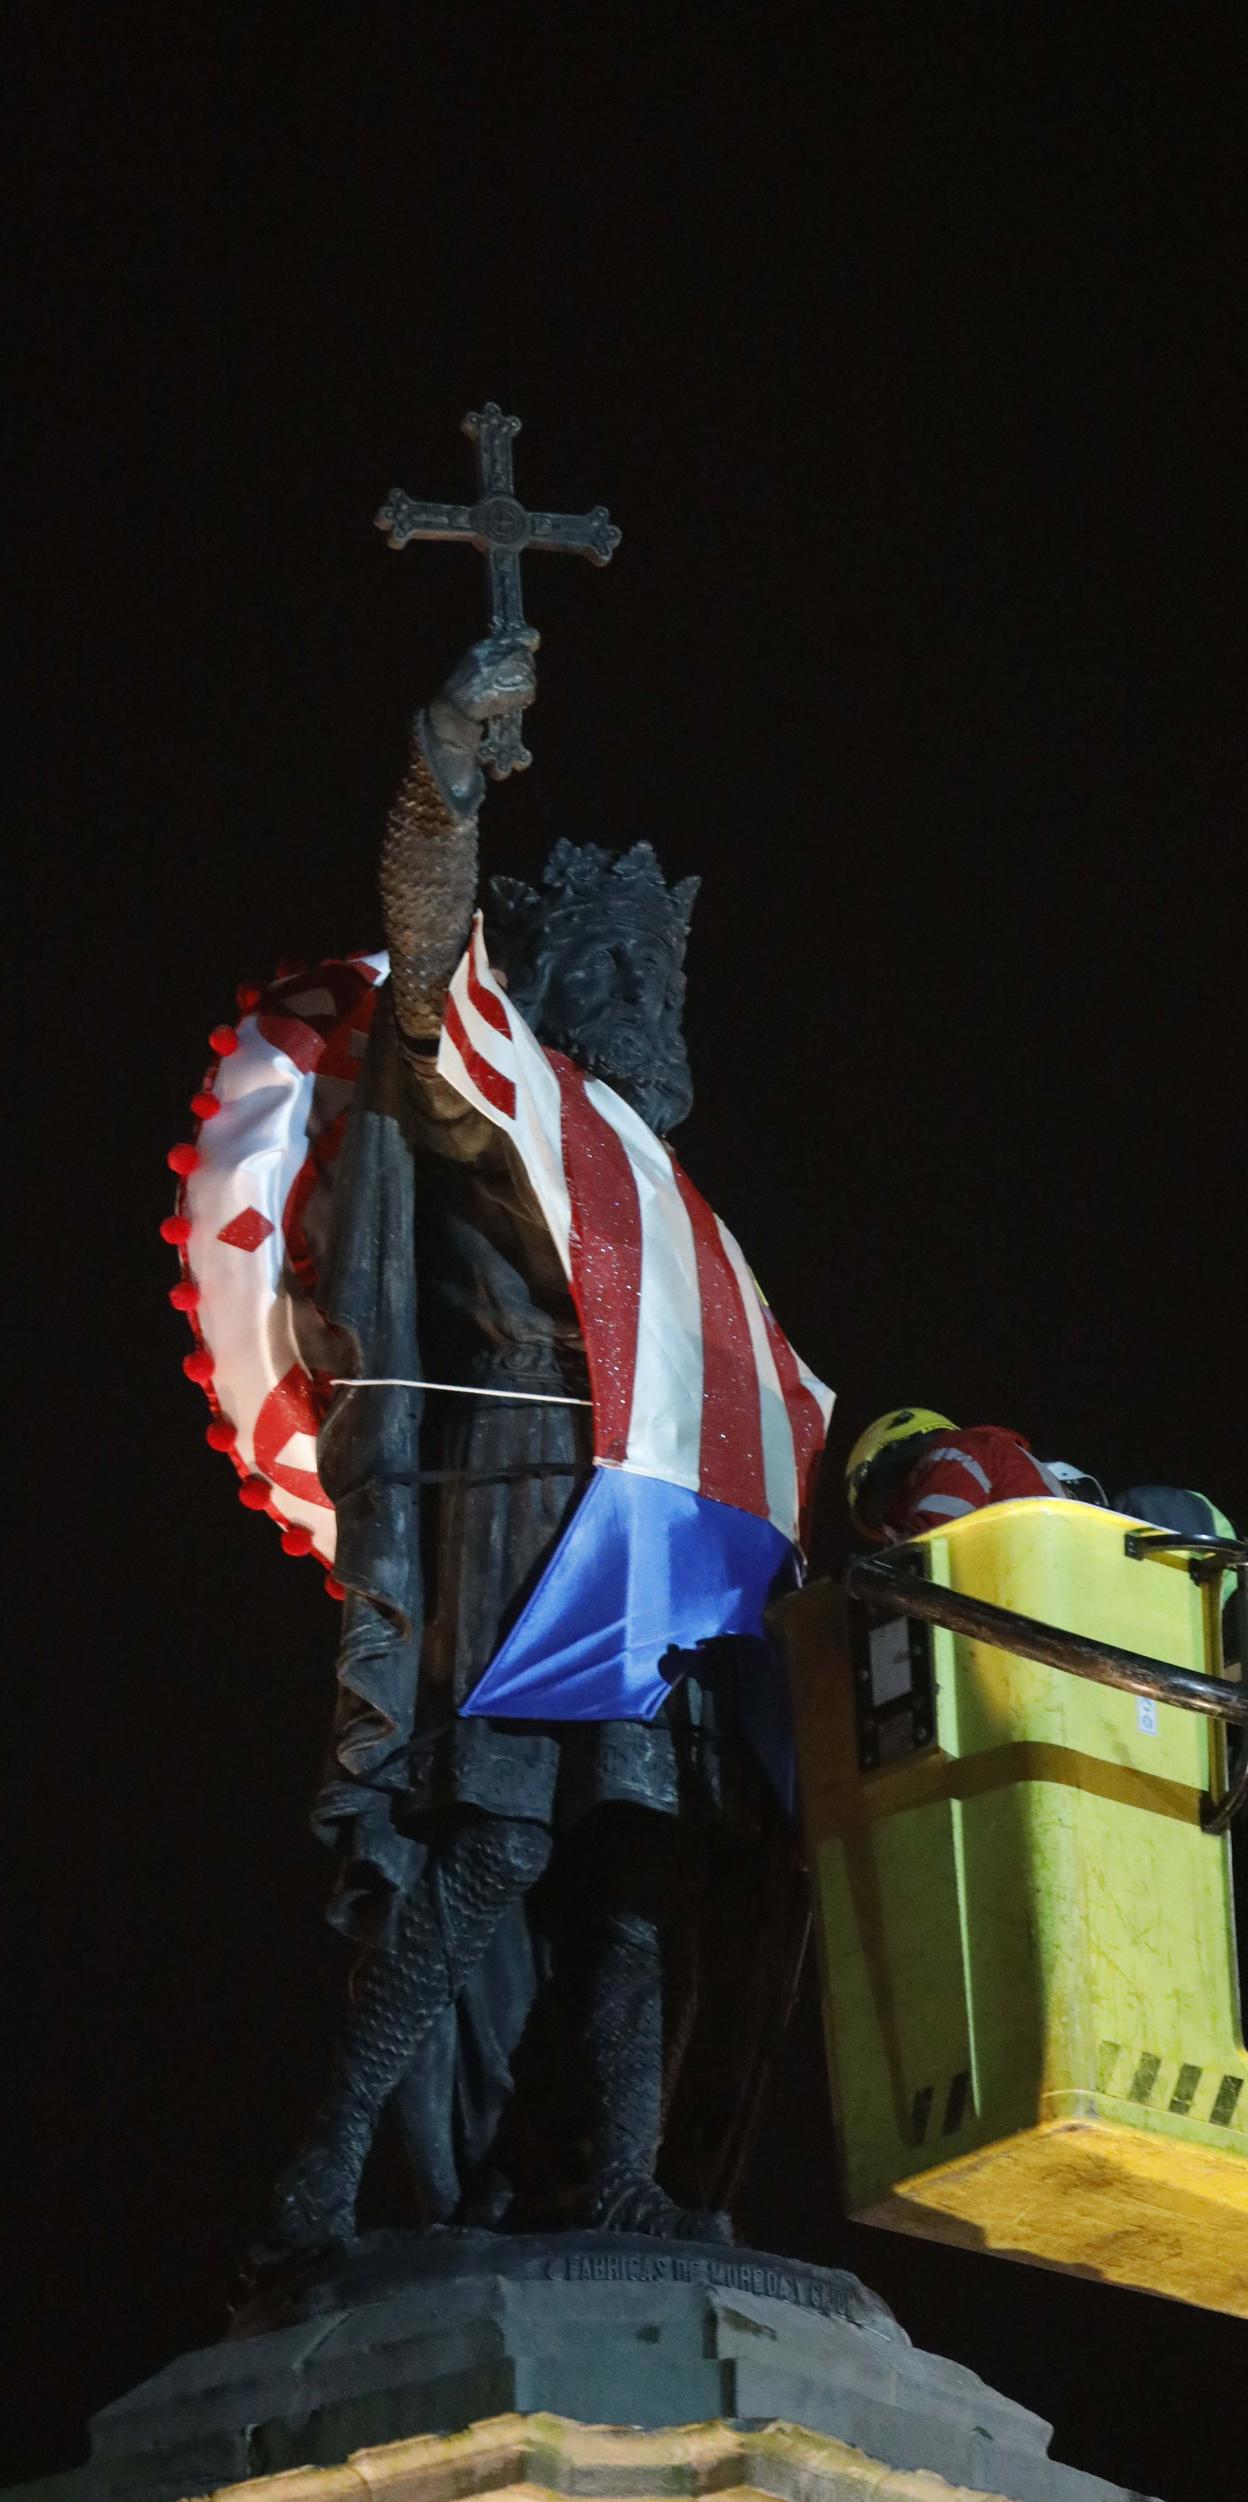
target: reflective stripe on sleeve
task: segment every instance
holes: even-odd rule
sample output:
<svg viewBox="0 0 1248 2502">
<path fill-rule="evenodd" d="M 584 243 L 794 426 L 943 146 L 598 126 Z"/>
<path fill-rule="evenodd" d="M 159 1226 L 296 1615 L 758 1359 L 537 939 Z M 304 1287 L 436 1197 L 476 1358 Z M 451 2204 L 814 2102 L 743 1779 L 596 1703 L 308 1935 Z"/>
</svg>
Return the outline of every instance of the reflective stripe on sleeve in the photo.
<svg viewBox="0 0 1248 2502">
<path fill-rule="evenodd" d="M 970 1474 L 986 1494 L 991 1495 L 991 1481 L 984 1469 L 974 1458 L 959 1449 L 949 1446 L 944 1446 L 927 1452 L 924 1456 L 924 1467 L 931 1467 L 938 1463 L 956 1463 Z"/>
</svg>

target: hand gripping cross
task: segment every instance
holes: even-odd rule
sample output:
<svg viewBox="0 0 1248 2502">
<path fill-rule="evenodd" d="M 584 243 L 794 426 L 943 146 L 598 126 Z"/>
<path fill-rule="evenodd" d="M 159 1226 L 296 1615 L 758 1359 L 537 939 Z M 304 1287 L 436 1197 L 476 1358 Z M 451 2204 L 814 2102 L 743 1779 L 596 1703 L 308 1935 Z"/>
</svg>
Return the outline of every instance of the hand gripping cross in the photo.
<svg viewBox="0 0 1248 2502">
<path fill-rule="evenodd" d="M 393 488 L 375 519 L 396 550 L 414 538 L 469 541 L 485 553 L 491 606 L 491 633 L 536 650 L 540 637 L 524 618 L 519 558 L 526 547 L 584 554 L 599 566 L 608 563 L 622 536 L 601 505 L 580 516 L 527 511 L 513 494 L 512 441 L 522 422 L 492 403 L 463 417 L 462 428 L 475 446 L 478 496 L 473 506 L 417 501 Z M 481 751 L 482 761 L 497 779 L 529 765 L 531 758 L 520 737 L 520 714 L 491 719 Z"/>
</svg>

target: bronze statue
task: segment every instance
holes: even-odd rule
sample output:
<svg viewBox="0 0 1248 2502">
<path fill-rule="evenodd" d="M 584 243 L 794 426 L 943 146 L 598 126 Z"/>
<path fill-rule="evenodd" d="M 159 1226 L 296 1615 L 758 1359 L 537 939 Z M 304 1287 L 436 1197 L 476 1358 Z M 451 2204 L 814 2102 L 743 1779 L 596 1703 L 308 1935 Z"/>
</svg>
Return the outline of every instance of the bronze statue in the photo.
<svg viewBox="0 0 1248 2502">
<path fill-rule="evenodd" d="M 416 720 L 410 765 L 387 828 L 380 879 L 389 961 L 345 1132 L 313 1297 L 299 1307 L 300 1363 L 333 1393 L 315 1445 L 319 1480 L 337 1515 L 336 1575 L 345 1597 L 333 1742 L 315 1823 L 340 1854 L 332 1917 L 361 1947 L 331 2081 L 305 2145 L 281 2178 L 258 2261 L 279 2264 L 353 2241 L 360 2178 L 384 2108 L 394 2105 L 427 2222 L 522 2228 L 572 2222 L 625 2231 L 729 2237 L 724 2209 L 749 2136 L 762 2062 L 792 1987 L 802 1910 L 789 1823 L 759 1760 L 759 1696 L 777 1691 L 761 1628 L 764 1598 L 793 1574 L 796 1528 L 831 1401 L 791 1353 L 731 1241 L 662 1144 L 692 1101 L 681 1019 L 693 878 L 670 890 L 648 843 L 620 856 L 559 842 L 539 889 L 494 877 L 476 925 L 478 818 L 485 778 L 527 763 L 518 724 L 535 691 L 534 636 L 520 607 L 518 553 L 523 544 L 575 547 L 605 563 L 618 536 L 601 511 L 580 522 L 526 514 L 511 495 L 510 421 L 492 408 L 465 423 L 478 445 L 481 491 L 476 507 L 417 506 L 394 494 L 379 518 L 392 535 L 470 536 L 487 554 L 494 623 Z M 549 1135 L 516 1108 L 524 1083 L 552 1095 Z M 497 1679 L 526 1626 L 539 1656 L 510 1687 Z M 580 1682 L 541 1682 L 565 1631 Z M 669 1569 L 670 1615 L 640 1621 Z M 667 1308 L 683 1294 L 697 1312 L 692 1330 Z"/>
</svg>

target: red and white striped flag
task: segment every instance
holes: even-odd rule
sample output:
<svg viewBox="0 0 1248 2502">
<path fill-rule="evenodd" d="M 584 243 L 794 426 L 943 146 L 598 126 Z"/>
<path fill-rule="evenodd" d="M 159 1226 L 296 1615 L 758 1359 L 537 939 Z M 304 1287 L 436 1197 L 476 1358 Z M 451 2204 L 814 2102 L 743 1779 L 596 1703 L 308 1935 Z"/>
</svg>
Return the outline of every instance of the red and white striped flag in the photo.
<svg viewBox="0 0 1248 2502">
<path fill-rule="evenodd" d="M 441 1076 L 512 1139 L 542 1208 L 574 1297 L 588 1355 L 597 1463 L 670 1483 L 771 1522 L 793 1544 L 799 1543 L 834 1396 L 796 1356 L 755 1284 L 738 1244 L 690 1182 L 669 1150 L 609 1085 L 585 1076 L 563 1055 L 543 1049 L 492 975 L 479 914 L 450 988 L 437 1064 Z"/>
</svg>

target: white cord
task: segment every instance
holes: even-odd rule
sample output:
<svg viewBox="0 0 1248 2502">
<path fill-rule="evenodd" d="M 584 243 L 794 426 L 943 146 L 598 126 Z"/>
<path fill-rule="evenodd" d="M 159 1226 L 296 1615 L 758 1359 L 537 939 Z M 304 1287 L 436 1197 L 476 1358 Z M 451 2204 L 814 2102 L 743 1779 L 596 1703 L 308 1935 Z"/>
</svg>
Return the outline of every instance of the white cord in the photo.
<svg viewBox="0 0 1248 2502">
<path fill-rule="evenodd" d="M 331 1377 L 330 1387 L 393 1387 L 450 1392 L 458 1395 L 523 1400 L 528 1402 L 592 1407 L 591 1399 L 516 1390 L 492 1389 L 481 1386 L 447 1384 L 440 1382 L 384 1377 Z"/>
</svg>

